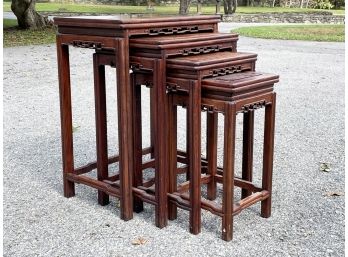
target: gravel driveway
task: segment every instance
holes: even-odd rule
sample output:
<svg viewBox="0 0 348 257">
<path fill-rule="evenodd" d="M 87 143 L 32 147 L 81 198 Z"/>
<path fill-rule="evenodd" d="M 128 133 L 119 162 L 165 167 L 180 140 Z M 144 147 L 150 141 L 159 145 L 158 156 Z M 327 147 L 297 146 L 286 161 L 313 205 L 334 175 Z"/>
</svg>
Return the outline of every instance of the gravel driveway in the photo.
<svg viewBox="0 0 348 257">
<path fill-rule="evenodd" d="M 237 216 L 234 223 L 234 240 L 227 243 L 220 239 L 220 219 L 204 210 L 202 218 L 202 233 L 194 237 L 188 231 L 188 213 L 180 210 L 178 220 L 169 222 L 169 227 L 160 230 L 154 226 L 154 208 L 147 204 L 144 213 L 134 215 L 134 220 L 126 222 L 119 219 L 118 199 L 111 198 L 111 204 L 105 207 L 97 206 L 96 191 L 83 185 L 77 185 L 76 197 L 68 199 L 63 197 L 62 188 L 59 108 L 57 78 L 56 52 L 55 45 L 4 48 L 4 256 L 32 256 L 196 256 L 344 256 L 344 196 L 332 196 L 333 193 L 344 194 L 344 44 L 252 39 L 242 37 L 239 42 L 239 50 L 259 53 L 258 70 L 280 74 L 281 82 L 275 87 L 278 93 L 277 106 L 274 173 L 273 213 L 271 219 L 260 218 L 260 204 L 256 205 Z M 91 54 L 88 50 L 72 49 L 71 56 L 74 110 L 74 139 L 76 166 L 95 159 L 95 138 Z M 115 153 L 117 139 L 115 101 L 114 70 L 108 69 L 108 98 L 110 154 Z M 255 127 L 255 179 L 259 178 L 262 129 L 258 122 Z M 319 168 L 321 162 L 328 162 L 331 167 L 331 172 L 322 172 Z M 238 135 L 237 167 L 240 167 L 240 144 L 241 134 L 239 129 Z M 133 241 L 140 237 L 148 240 L 142 245 L 132 245 Z M 148 109 L 145 101 L 144 127 L 148 128 L 147 115 Z M 180 134 L 179 141 L 181 146 L 185 145 L 184 134 Z M 148 143 L 148 130 L 144 129 L 145 143 Z M 262 116 L 257 114 L 256 121 L 262 121 Z M 180 115 L 180 126 L 183 126 L 183 115 Z"/>
</svg>

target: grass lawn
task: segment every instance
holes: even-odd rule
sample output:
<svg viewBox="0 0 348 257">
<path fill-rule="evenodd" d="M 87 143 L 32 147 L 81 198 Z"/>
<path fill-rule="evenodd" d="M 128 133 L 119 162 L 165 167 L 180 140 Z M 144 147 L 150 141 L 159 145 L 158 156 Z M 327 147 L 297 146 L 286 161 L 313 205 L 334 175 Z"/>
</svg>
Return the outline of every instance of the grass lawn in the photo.
<svg viewBox="0 0 348 257">
<path fill-rule="evenodd" d="M 4 47 L 24 46 L 26 45 L 49 44 L 55 42 L 55 28 L 48 28 L 41 30 L 21 30 L 17 28 L 17 21 L 15 20 L 3 19 L 4 27 L 3 33 Z"/>
<path fill-rule="evenodd" d="M 146 6 L 132 6 L 110 5 L 99 5 L 71 4 L 49 3 L 36 3 L 36 10 L 43 12 L 75 12 L 104 13 L 148 13 Z M 312 12 L 314 11 L 319 12 L 322 11 L 317 9 L 293 8 L 287 8 L 277 7 L 273 8 L 265 7 L 237 7 L 237 13 L 254 13 L 281 12 Z M 179 6 L 154 6 L 154 13 L 163 14 L 178 14 Z M 215 13 L 215 6 L 203 6 L 202 11 L 206 14 L 211 14 Z M 3 7 L 4 11 L 11 11 L 10 6 L 11 2 L 3 2 Z M 339 14 L 344 15 L 344 10 L 329 10 L 335 14 Z M 195 14 L 196 10 L 196 6 L 191 4 L 190 12 Z M 221 12 L 223 9 L 221 7 Z"/>
<path fill-rule="evenodd" d="M 3 19 L 3 28 L 5 29 L 17 26 L 18 25 L 17 20 L 7 19 Z"/>
<path fill-rule="evenodd" d="M 259 38 L 272 39 L 297 40 L 316 41 L 344 42 L 344 25 L 281 25 L 277 25 L 273 26 L 246 27 L 233 30 L 241 35 L 246 36 Z"/>
</svg>

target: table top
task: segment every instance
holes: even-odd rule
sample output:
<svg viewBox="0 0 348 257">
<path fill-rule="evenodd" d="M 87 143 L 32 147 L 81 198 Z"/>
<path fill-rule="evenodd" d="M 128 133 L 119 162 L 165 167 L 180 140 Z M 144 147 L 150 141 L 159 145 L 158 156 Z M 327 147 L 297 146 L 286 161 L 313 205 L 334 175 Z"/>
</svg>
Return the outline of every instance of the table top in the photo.
<svg viewBox="0 0 348 257">
<path fill-rule="evenodd" d="M 127 38 L 133 36 L 145 36 L 147 35 L 152 36 L 184 33 L 191 32 L 208 31 L 212 32 L 217 30 L 217 25 L 221 20 L 221 16 L 217 15 L 172 16 L 142 15 L 141 17 L 132 15 L 116 15 L 112 16 L 84 16 L 62 17 L 54 17 L 54 24 L 58 26 L 58 33 L 63 34 L 97 36 L 112 37 Z"/>
<path fill-rule="evenodd" d="M 173 58 L 167 60 L 167 67 L 171 68 L 174 67 L 178 68 L 182 66 L 191 67 L 189 66 L 196 67 L 200 67 L 227 62 L 242 60 L 256 59 L 258 54 L 252 53 L 239 52 L 221 51 L 223 52 L 218 52 L 201 55 L 193 55 L 182 57 Z"/>
<path fill-rule="evenodd" d="M 237 73 L 211 78 L 209 78 L 202 80 L 202 86 L 207 85 L 213 86 L 217 86 L 221 88 L 227 88 L 232 89 L 239 88 L 245 86 L 250 86 L 256 84 L 264 86 L 268 84 L 273 86 L 273 84 L 279 82 L 279 75 L 252 71 L 246 71 L 248 72 Z"/>
<path fill-rule="evenodd" d="M 206 33 L 202 33 L 182 34 L 170 35 L 152 37 L 154 36 L 148 36 L 133 38 L 130 43 L 131 44 L 136 44 L 157 45 L 161 45 L 174 44 L 194 42 L 201 41 L 223 39 L 234 40 L 238 40 L 238 34 L 232 33 L 212 33 L 208 32 Z"/>
<path fill-rule="evenodd" d="M 59 26 L 62 25 L 66 25 L 82 27 L 90 26 L 92 23 L 96 26 L 110 27 L 121 28 L 119 27 L 125 28 L 129 27 L 134 28 L 134 24 L 142 27 L 151 24 L 155 24 L 160 25 L 163 23 L 171 22 L 180 23 L 190 21 L 200 21 L 204 20 L 215 21 L 221 21 L 221 15 L 204 15 L 170 16 L 165 16 L 145 14 L 143 15 L 124 15 L 102 16 L 82 16 L 60 17 L 54 17 L 54 23 Z"/>
</svg>

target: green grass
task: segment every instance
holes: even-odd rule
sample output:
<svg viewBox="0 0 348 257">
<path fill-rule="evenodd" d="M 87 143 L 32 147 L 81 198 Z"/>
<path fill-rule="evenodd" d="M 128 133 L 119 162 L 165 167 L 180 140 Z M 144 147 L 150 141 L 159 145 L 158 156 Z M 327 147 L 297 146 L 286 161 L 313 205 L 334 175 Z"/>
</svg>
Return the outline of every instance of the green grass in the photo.
<svg viewBox="0 0 348 257">
<path fill-rule="evenodd" d="M 18 25 L 17 20 L 7 19 L 3 19 L 3 28 L 5 29 L 13 27 L 16 27 Z"/>
<path fill-rule="evenodd" d="M 270 39 L 296 40 L 317 41 L 342 42 L 344 42 L 344 25 L 281 25 L 272 26 L 246 27 L 233 30 L 233 32 L 239 33 L 240 35 L 252 37 Z"/>
<path fill-rule="evenodd" d="M 148 13 L 146 6 L 132 6 L 110 5 L 93 5 L 71 4 L 49 3 L 36 3 L 36 10 L 40 12 L 68 12 L 107 13 L 111 14 L 116 13 Z M 322 11 L 317 9 L 293 8 L 287 8 L 277 7 L 273 8 L 265 7 L 237 7 L 237 13 L 258 13 L 281 12 L 312 12 L 314 11 L 319 12 Z M 154 6 L 154 13 L 163 14 L 178 14 L 179 6 Z M 211 14 L 215 13 L 215 6 L 203 6 L 202 11 L 206 14 Z M 4 2 L 3 7 L 4 11 L 11 11 L 10 7 L 11 3 L 9 2 Z M 329 10 L 335 14 L 339 14 L 344 15 L 344 10 Z M 191 14 L 196 12 L 196 6 L 192 5 L 190 9 Z M 221 12 L 223 9 L 221 7 Z"/>
<path fill-rule="evenodd" d="M 3 39 L 4 47 L 10 47 L 30 45 L 46 44 L 55 43 L 55 35 L 56 33 L 55 28 L 49 28 L 37 30 L 22 30 L 18 29 L 16 20 L 12 20 L 4 19 L 3 22 L 4 22 Z"/>
</svg>

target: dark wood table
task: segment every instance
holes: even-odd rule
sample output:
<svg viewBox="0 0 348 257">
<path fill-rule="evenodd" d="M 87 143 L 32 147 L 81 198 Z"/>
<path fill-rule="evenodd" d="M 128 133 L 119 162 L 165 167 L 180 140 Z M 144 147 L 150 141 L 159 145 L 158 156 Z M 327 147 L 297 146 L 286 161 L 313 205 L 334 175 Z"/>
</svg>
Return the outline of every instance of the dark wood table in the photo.
<svg viewBox="0 0 348 257">
<path fill-rule="evenodd" d="M 109 194 L 120 198 L 121 219 L 125 220 L 133 218 L 132 193 L 132 178 L 134 149 L 133 142 L 133 119 L 132 115 L 133 95 L 129 74 L 129 39 L 133 37 L 167 35 L 174 34 L 217 31 L 217 25 L 220 20 L 220 15 L 210 16 L 192 16 L 152 17 L 132 18 L 120 16 L 55 17 L 54 22 L 58 27 L 57 44 L 61 121 L 64 193 L 65 198 L 75 196 L 75 183 L 82 183 L 98 189 L 98 200 L 100 204 L 107 204 Z M 97 163 L 74 169 L 72 125 L 71 92 L 69 58 L 69 46 L 99 50 L 112 50 L 115 54 L 116 65 L 119 136 L 119 188 L 111 188 L 107 183 L 84 176 L 78 176 L 96 167 L 100 176 L 107 174 L 108 158 L 107 152 L 101 151 L 107 143 L 106 132 L 106 122 L 96 111 L 97 151 Z M 160 188 L 156 188 L 156 205 L 156 225 L 161 228 L 167 225 L 168 216 L 166 175 L 167 171 L 167 151 L 166 147 L 167 133 L 163 126 L 166 122 L 166 108 L 165 65 L 164 61 L 157 61 L 157 67 L 159 76 L 155 78 L 156 82 L 154 86 L 155 98 L 156 129 L 155 140 L 155 168 Z M 105 109 L 105 103 L 99 103 L 100 110 Z"/>
</svg>

